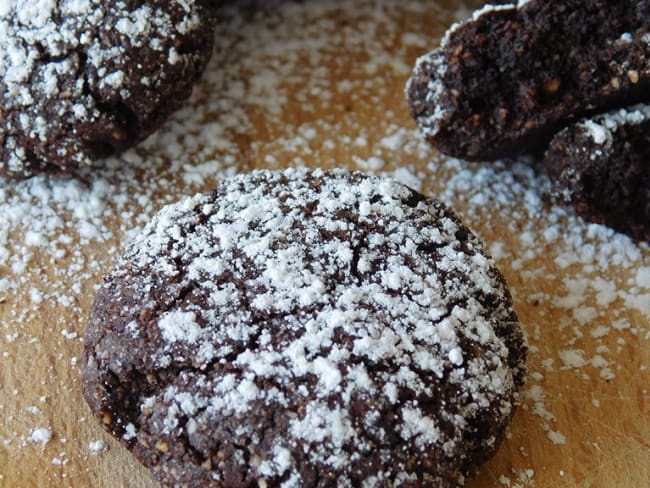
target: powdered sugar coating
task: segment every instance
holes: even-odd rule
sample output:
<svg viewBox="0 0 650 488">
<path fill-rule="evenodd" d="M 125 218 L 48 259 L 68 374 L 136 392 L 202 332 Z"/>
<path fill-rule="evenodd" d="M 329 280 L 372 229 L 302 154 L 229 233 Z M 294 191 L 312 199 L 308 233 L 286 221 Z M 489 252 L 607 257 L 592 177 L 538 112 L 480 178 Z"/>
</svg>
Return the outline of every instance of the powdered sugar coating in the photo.
<svg viewBox="0 0 650 488">
<path fill-rule="evenodd" d="M 416 120 L 423 134 L 432 136 L 438 133 L 443 126 L 451 117 L 455 109 L 453 104 L 443 104 L 442 100 L 451 94 L 445 86 L 443 81 L 448 68 L 448 64 L 441 49 L 436 49 L 417 58 L 413 73 L 406 85 L 406 94 L 412 91 L 419 80 L 426 78 L 426 85 L 427 89 L 423 101 L 417 100 L 412 102 L 414 106 L 414 112 L 418 114 Z M 425 105 L 433 107 L 430 111 L 424 110 Z M 432 72 L 435 76 L 429 76 Z"/>
<path fill-rule="evenodd" d="M 647 123 L 650 119 L 650 105 L 644 104 L 640 104 L 629 107 L 627 107 L 594 116 L 593 118 L 585 119 L 576 124 L 586 134 L 598 145 L 602 145 L 609 147 L 613 144 L 614 138 L 620 127 L 639 125 L 643 123 Z"/>
<path fill-rule="evenodd" d="M 4 114 L 0 122 L 0 137 L 3 143 L 0 161 L 0 174 L 23 177 L 42 171 L 69 171 L 98 157 L 122 151 L 145 137 L 188 95 L 190 88 L 209 57 L 211 37 L 211 10 L 199 0 L 118 1 L 104 2 L 97 0 L 7 0 L 0 7 L 0 89 Z"/>
<path fill-rule="evenodd" d="M 504 280 L 475 238 L 446 207 L 391 180 L 342 171 L 302 170 L 261 171 L 224 180 L 212 194 L 198 195 L 163 209 L 131 244 L 97 295 L 87 333 L 84 366 L 85 395 L 96 414 L 163 482 L 188 485 L 197 478 L 208 484 L 231 486 L 262 481 L 278 486 L 311 486 L 320 481 L 340 486 L 401 484 L 423 486 L 454 486 L 495 450 L 513 410 L 513 397 L 523 378 L 524 345 Z"/>
<path fill-rule="evenodd" d="M 459 29 L 465 24 L 469 22 L 475 22 L 481 19 L 485 15 L 500 11 L 508 11 L 513 10 L 522 6 L 522 1 L 517 5 L 511 3 L 507 3 L 502 5 L 488 4 L 485 5 L 472 12 L 471 18 L 453 23 L 445 33 L 440 43 L 440 47 L 442 48 L 446 47 L 449 42 L 451 35 Z"/>
</svg>

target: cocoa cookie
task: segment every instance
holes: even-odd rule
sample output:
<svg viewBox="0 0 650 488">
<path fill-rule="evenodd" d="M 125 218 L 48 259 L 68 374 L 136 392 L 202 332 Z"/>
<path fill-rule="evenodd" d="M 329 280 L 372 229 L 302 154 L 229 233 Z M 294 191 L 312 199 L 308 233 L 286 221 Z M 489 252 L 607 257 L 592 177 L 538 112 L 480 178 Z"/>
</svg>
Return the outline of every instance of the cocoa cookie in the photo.
<svg viewBox="0 0 650 488">
<path fill-rule="evenodd" d="M 530 0 L 518 6 L 489 6 L 475 13 L 472 19 L 452 27 L 443 39 L 440 47 L 419 59 L 407 87 L 410 110 L 427 139 L 443 153 L 472 160 L 485 160 L 543 151 L 553 135 L 572 121 L 587 115 L 650 100 L 650 3 L 646 1 L 613 2 L 602 0 L 567 1 L 563 0 Z"/>
<path fill-rule="evenodd" d="M 504 279 L 475 236 L 442 204 L 388 179 L 339 170 L 258 171 L 223 180 L 217 189 L 164 208 L 129 246 L 99 290 L 90 315 L 83 358 L 83 392 L 96 418 L 166 485 L 233 487 L 264 486 L 414 486 L 456 487 L 496 450 L 513 413 L 515 392 L 523 380 L 526 348 Z"/>
<path fill-rule="evenodd" d="M 135 0 L 113 1 L 85 0 L 81 1 L 11 0 L 0 4 L 0 91 L 2 99 L 2 112 L 0 116 L 0 174 L 12 177 L 26 177 L 41 172 L 67 173 L 98 158 L 121 152 L 139 142 L 156 129 L 189 95 L 193 84 L 201 74 L 211 54 L 214 24 L 214 8 L 209 0 Z"/>
<path fill-rule="evenodd" d="M 544 162 L 554 182 L 557 194 L 566 202 L 573 205 L 579 214 L 589 221 L 604 224 L 628 234 L 637 240 L 650 241 L 650 105 L 638 105 L 624 109 L 617 110 L 581 121 L 563 130 L 554 137 L 545 155 Z"/>
</svg>

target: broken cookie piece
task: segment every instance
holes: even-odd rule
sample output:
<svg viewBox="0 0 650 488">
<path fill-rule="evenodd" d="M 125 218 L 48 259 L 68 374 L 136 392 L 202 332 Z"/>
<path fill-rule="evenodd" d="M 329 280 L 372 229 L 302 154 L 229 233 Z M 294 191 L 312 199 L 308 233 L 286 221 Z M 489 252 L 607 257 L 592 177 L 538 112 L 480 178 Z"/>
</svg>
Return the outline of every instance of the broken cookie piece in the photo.
<svg viewBox="0 0 650 488">
<path fill-rule="evenodd" d="M 453 26 L 437 49 L 419 59 L 407 87 L 410 110 L 428 141 L 444 154 L 471 160 L 487 160 L 543 151 L 554 134 L 572 121 L 587 115 L 650 100 L 650 3 L 643 1 L 610 2 L 603 0 L 566 1 L 562 0 L 531 0 L 516 6 L 488 6 L 475 13 L 472 19 Z"/>
<path fill-rule="evenodd" d="M 93 0 L 80 1 L 11 0 L 0 3 L 0 94 L 2 106 L 0 117 L 0 175 L 24 179 L 39 172 L 68 173 L 99 158 L 122 152 L 150 135 L 190 95 L 192 86 L 204 69 L 213 49 L 214 8 L 208 0 L 105 1 Z"/>
<path fill-rule="evenodd" d="M 558 133 L 553 139 L 544 157 L 544 162 L 554 182 L 557 194 L 566 202 L 574 206 L 579 214 L 588 221 L 604 224 L 628 234 L 636 240 L 650 242 L 650 105 L 637 105 L 582 120 Z"/>
<path fill-rule="evenodd" d="M 514 410 L 516 391 L 523 381 L 526 347 L 505 281 L 477 239 L 447 207 L 392 180 L 343 170 L 258 171 L 225 179 L 215 190 L 163 208 L 127 249 L 98 292 L 90 315 L 83 358 L 83 392 L 95 416 L 167 487 L 237 487 L 264 486 L 309 487 L 372 486 L 457 487 L 497 450 Z"/>
</svg>

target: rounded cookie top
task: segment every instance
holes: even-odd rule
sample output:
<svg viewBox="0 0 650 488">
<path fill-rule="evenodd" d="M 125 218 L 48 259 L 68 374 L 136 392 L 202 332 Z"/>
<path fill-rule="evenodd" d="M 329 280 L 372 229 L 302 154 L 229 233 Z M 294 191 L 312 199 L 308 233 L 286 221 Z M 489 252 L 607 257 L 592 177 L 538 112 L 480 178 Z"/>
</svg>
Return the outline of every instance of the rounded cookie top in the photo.
<svg viewBox="0 0 650 488">
<path fill-rule="evenodd" d="M 198 195 L 162 209 L 127 249 L 98 292 L 89 319 L 83 359 L 83 395 L 106 429 L 118 438 L 164 483 L 176 486 L 425 486 L 456 486 L 496 449 L 514 409 L 514 393 L 523 380 L 525 352 L 521 331 L 503 278 L 474 235 L 442 204 L 393 181 L 342 170 L 303 170 L 259 171 L 223 180 L 213 193 Z"/>
<path fill-rule="evenodd" d="M 208 0 L 121 0 L 108 2 L 97 0 L 9 0 L 0 3 L 0 91 L 3 109 L 0 119 L 0 173 L 12 177 L 26 177 L 39 172 L 68 172 L 97 158 L 120 152 L 145 138 L 190 94 L 192 85 L 205 67 L 211 53 L 214 11 Z"/>
</svg>

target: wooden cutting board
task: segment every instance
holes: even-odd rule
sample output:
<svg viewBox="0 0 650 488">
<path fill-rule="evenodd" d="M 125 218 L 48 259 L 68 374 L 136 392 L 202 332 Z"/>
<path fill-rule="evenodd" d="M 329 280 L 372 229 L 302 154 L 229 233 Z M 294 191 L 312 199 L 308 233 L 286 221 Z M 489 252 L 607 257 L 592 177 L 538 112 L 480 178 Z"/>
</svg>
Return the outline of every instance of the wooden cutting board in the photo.
<svg viewBox="0 0 650 488">
<path fill-rule="evenodd" d="M 530 344 L 528 379 L 505 443 L 468 487 L 650 487 L 650 250 L 604 228 L 587 225 L 549 199 L 546 177 L 533 162 L 475 165 L 445 159 L 423 143 L 407 113 L 403 88 L 416 56 L 434 46 L 450 22 L 469 13 L 466 6 L 454 2 L 363 0 L 347 2 L 324 1 L 240 3 L 224 8 L 212 65 L 186 108 L 174 115 L 161 131 L 136 149 L 72 180 L 41 177 L 20 183 L 0 181 L 0 486 L 142 487 L 157 486 L 148 473 L 92 419 L 80 393 L 79 364 L 86 318 L 95 289 L 133 229 L 143 225 L 157 208 L 186 195 L 211 188 L 219 177 L 257 167 L 340 166 L 388 174 L 448 202 L 484 240 L 506 276 Z"/>
</svg>

